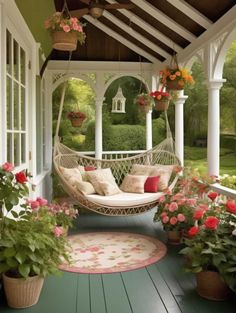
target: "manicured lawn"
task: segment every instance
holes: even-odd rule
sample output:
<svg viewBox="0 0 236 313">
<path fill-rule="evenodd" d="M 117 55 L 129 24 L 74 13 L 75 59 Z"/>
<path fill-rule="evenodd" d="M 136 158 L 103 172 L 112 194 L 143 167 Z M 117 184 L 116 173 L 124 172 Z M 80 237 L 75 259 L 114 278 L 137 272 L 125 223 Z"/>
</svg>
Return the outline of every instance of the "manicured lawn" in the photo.
<svg viewBox="0 0 236 313">
<path fill-rule="evenodd" d="M 185 146 L 185 166 L 189 166 L 199 170 L 200 173 L 206 173 L 207 171 L 207 148 L 191 147 Z M 225 148 L 220 150 L 220 175 L 227 174 L 232 175 L 236 175 L 236 155 L 232 153 L 233 152 L 229 149 L 225 149 Z"/>
</svg>

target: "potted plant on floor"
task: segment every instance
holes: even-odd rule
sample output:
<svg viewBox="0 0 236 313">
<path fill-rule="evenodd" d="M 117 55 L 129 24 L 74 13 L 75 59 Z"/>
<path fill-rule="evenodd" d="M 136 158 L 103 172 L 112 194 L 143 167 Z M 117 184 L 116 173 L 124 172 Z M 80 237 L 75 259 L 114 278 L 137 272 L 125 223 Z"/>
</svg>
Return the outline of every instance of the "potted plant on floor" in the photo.
<svg viewBox="0 0 236 313">
<path fill-rule="evenodd" d="M 65 236 L 61 236 L 62 232 L 56 225 L 56 220 L 53 214 L 48 214 L 40 215 L 29 207 L 23 197 L 27 195 L 28 189 L 26 185 L 27 179 L 27 175 L 24 171 L 13 175 L 13 166 L 6 162 L 0 169 L 0 185 L 1 189 L 0 198 L 1 209 L 0 232 L 0 273 L 3 273 L 3 279 L 4 289 L 6 294 L 8 305 L 14 308 L 21 308 L 34 305 L 38 301 L 43 283 L 43 279 L 46 275 L 58 273 L 58 266 L 63 263 L 63 260 L 69 261 L 68 252 L 68 243 Z M 17 209 L 14 205 L 18 205 Z"/>
<path fill-rule="evenodd" d="M 188 257 L 189 262 L 186 265 L 186 270 L 196 273 L 197 289 L 198 294 L 203 297 L 212 300 L 223 300 L 227 298 L 228 294 L 228 288 L 221 274 L 223 269 L 227 267 L 227 262 L 226 253 L 227 249 L 224 240 L 228 241 L 224 230 L 225 226 L 224 213 L 225 209 L 220 200 L 216 201 L 219 197 L 217 193 L 210 191 L 209 196 L 211 202 L 204 208 L 199 208 L 194 215 L 195 225 L 188 230 L 188 239 L 185 239 L 186 247 L 179 252 Z"/>
</svg>

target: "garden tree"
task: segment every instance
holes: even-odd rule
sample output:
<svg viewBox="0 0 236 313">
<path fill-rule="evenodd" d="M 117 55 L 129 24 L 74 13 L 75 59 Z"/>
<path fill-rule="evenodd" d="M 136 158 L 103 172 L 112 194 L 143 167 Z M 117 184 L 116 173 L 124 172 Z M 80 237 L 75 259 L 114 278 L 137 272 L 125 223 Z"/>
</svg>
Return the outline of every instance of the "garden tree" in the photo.
<svg viewBox="0 0 236 313">
<path fill-rule="evenodd" d="M 227 53 L 223 73 L 223 77 L 226 78 L 226 81 L 221 89 L 220 97 L 221 109 L 221 131 L 229 133 L 236 133 L 236 76 L 236 39 L 232 44 Z"/>
</svg>

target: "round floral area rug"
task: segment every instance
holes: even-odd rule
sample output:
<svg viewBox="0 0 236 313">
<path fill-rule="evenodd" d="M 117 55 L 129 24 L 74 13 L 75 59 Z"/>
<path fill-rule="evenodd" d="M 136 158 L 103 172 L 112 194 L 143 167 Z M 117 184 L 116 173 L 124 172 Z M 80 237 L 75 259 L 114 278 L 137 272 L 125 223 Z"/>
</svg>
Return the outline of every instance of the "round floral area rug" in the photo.
<svg viewBox="0 0 236 313">
<path fill-rule="evenodd" d="M 109 273 L 126 271 L 144 267 L 156 262 L 166 254 L 166 246 L 157 239 L 147 236 L 133 233 L 111 232 L 95 232 L 93 233 L 79 234 L 68 237 L 72 248 L 71 254 L 72 262 L 70 265 L 64 265 L 60 266 L 60 269 L 71 272 L 86 273 Z"/>
</svg>

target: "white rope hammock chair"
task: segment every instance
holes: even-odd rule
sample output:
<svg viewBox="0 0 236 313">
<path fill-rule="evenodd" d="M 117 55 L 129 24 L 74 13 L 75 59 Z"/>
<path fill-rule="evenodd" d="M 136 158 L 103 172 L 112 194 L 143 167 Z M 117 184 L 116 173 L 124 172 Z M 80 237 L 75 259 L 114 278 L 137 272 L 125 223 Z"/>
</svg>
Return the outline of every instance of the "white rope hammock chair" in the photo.
<svg viewBox="0 0 236 313">
<path fill-rule="evenodd" d="M 152 165 L 162 164 L 163 165 L 174 165 L 179 166 L 180 162 L 174 151 L 174 143 L 168 121 L 166 112 L 165 111 L 167 135 L 166 139 L 153 148 L 141 154 L 125 158 L 113 159 L 97 159 L 92 157 L 86 156 L 79 152 L 73 150 L 62 144 L 58 136 L 66 87 L 66 81 L 63 88 L 54 143 L 54 153 L 53 158 L 54 168 L 59 178 L 60 183 L 65 192 L 75 201 L 75 203 L 87 209 L 103 215 L 115 216 L 132 215 L 143 213 L 155 207 L 158 203 L 160 197 L 165 194 L 165 192 L 149 193 L 142 203 L 137 204 L 136 198 L 138 197 L 138 194 L 132 194 L 134 201 L 127 202 L 127 205 L 114 205 L 110 203 L 108 205 L 105 198 L 115 199 L 117 195 L 109 196 L 99 196 L 104 198 L 104 204 L 103 201 L 96 202 L 96 198 L 94 199 L 81 193 L 81 192 L 70 184 L 61 171 L 59 167 L 74 168 L 81 166 L 91 166 L 97 168 L 110 168 L 117 184 L 120 185 L 125 175 L 129 173 L 133 164 Z M 169 183 L 168 189 L 171 190 L 175 185 L 178 179 L 178 174 L 173 170 Z M 118 195 L 122 197 L 122 193 Z"/>
</svg>

